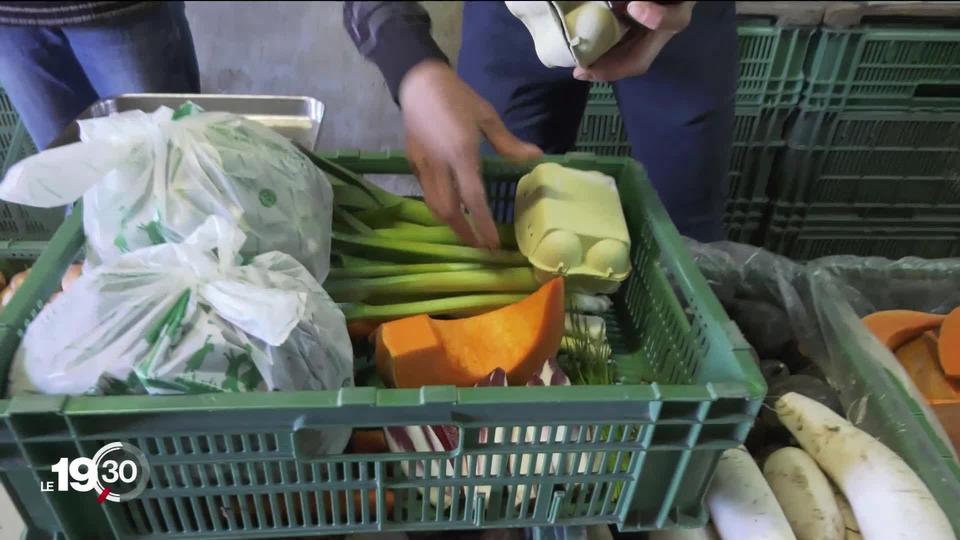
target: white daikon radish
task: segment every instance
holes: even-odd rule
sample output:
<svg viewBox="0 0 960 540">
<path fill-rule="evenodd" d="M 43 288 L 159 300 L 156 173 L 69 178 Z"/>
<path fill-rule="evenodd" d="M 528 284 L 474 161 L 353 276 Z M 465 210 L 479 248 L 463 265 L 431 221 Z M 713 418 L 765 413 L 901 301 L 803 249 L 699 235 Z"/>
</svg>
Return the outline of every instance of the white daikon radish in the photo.
<svg viewBox="0 0 960 540">
<path fill-rule="evenodd" d="M 571 303 L 571 310 L 576 313 L 599 315 L 608 311 L 612 308 L 613 302 L 608 296 L 600 294 L 596 295 L 592 295 L 581 293 L 572 293 L 567 296 Z"/>
<path fill-rule="evenodd" d="M 843 494 L 835 484 L 831 483 L 831 487 L 845 526 L 845 540 L 862 540 L 862 536 L 852 509 Z"/>
<path fill-rule="evenodd" d="M 676 529 L 656 531 L 651 531 L 648 535 L 648 540 L 720 540 L 712 525 L 709 524 L 703 528 L 693 529 Z"/>
<path fill-rule="evenodd" d="M 844 540 L 845 532 L 844 523 L 828 480 L 813 459 L 803 450 L 793 447 L 786 447 L 775 451 L 769 456 L 764 464 L 763 473 L 798 540 Z"/>
<path fill-rule="evenodd" d="M 714 525 L 722 540 L 792 540 L 796 538 L 790 528 L 788 521 L 759 468 L 744 447 L 725 450 L 721 456 L 711 485 L 707 492 L 705 500 Z"/>
<path fill-rule="evenodd" d="M 792 391 L 776 401 L 775 408 L 780 420 L 841 490 L 849 502 L 864 537 L 869 539 L 954 540 L 955 536 L 946 515 L 923 482 L 916 474 L 896 453 L 825 406 L 814 400 Z"/>
</svg>

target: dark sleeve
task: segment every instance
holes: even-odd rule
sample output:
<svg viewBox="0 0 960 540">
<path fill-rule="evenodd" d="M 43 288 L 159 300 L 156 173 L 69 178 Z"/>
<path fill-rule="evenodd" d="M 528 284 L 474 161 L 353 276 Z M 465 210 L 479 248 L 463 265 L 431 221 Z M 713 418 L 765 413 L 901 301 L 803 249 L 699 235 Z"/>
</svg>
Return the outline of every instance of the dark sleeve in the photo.
<svg viewBox="0 0 960 540">
<path fill-rule="evenodd" d="M 395 101 L 398 101 L 398 89 L 403 78 L 409 70 L 421 61 L 432 58 L 447 62 L 447 59 L 430 35 L 431 21 L 428 13 L 418 2 L 406 1 L 345 1 L 343 10 L 344 26 L 360 53 L 378 66 Z"/>
</svg>

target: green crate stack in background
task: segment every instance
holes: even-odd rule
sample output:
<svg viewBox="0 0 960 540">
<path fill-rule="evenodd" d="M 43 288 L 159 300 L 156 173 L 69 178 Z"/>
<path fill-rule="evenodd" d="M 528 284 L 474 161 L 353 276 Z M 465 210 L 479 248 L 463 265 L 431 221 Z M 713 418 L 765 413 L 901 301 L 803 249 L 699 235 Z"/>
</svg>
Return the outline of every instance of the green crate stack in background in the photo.
<svg viewBox="0 0 960 540">
<path fill-rule="evenodd" d="M 59 209 L 36 209 L 0 201 L 0 241 L 36 241 L 49 239 L 63 220 L 63 211 Z M 24 127 L 18 114 L 4 91 L 0 87 L 0 163 L 2 167 L 0 177 L 18 161 L 35 153 L 36 149 L 31 138 Z"/>
<path fill-rule="evenodd" d="M 768 205 L 767 184 L 777 152 L 784 147 L 783 128 L 789 114 L 799 101 L 804 81 L 802 67 L 813 28 L 777 26 L 767 18 L 738 18 L 739 78 L 736 99 L 735 133 L 729 172 L 729 192 L 725 221 L 730 239 L 746 242 L 753 240 Z M 603 155 L 625 156 L 631 153 L 611 84 L 595 84 L 591 89 L 586 110 L 579 131 L 576 150 Z"/>
<path fill-rule="evenodd" d="M 834 254 L 874 255 L 895 258 L 912 255 L 930 258 L 960 256 L 960 29 L 946 28 L 934 18 L 928 25 L 904 25 L 896 21 L 843 29 L 821 28 L 814 36 L 804 67 L 807 82 L 795 121 L 788 128 L 786 149 L 777 158 L 770 192 L 773 199 L 764 247 L 799 260 Z"/>
</svg>

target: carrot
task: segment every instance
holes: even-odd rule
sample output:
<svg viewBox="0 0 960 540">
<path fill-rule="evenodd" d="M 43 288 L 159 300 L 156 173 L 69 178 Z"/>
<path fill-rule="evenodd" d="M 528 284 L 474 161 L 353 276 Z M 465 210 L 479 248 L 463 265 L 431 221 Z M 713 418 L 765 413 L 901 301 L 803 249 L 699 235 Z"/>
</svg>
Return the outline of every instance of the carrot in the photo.
<svg viewBox="0 0 960 540">
<path fill-rule="evenodd" d="M 382 429 L 374 430 L 354 430 L 351 436 L 350 447 L 352 453 L 361 454 L 388 453 L 389 449 Z"/>
<path fill-rule="evenodd" d="M 956 308 L 950 313 L 943 322 L 940 328 L 940 333 L 937 346 L 938 348 L 939 362 L 947 378 L 954 379 L 960 379 L 960 308 Z"/>
</svg>

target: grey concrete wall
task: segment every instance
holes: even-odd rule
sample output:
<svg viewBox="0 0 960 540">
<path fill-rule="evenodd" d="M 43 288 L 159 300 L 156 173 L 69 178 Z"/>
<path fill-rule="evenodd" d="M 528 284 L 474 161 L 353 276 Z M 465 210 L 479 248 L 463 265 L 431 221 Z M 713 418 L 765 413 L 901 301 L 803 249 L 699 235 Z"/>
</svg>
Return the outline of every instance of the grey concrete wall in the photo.
<svg viewBox="0 0 960 540">
<path fill-rule="evenodd" d="M 207 93 L 306 95 L 320 99 L 327 106 L 319 146 L 324 149 L 351 148 L 374 150 L 402 147 L 402 128 L 399 114 L 376 68 L 357 52 L 342 26 L 342 2 L 213 2 L 187 1 L 187 14 L 191 25 L 200 66 L 203 91 Z M 432 16 L 434 36 L 446 54 L 454 61 L 459 48 L 462 2 L 425 2 Z"/>
</svg>

